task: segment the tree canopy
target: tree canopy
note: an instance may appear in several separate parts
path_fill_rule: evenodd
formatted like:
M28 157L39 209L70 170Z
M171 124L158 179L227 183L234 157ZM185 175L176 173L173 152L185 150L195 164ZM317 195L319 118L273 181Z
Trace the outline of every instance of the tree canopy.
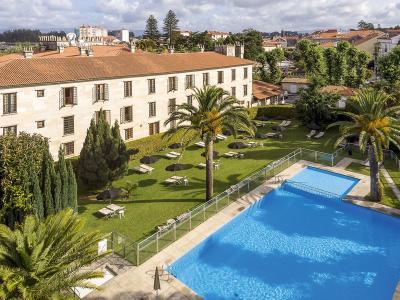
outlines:
M173 10L169 10L164 20L163 25L163 29L164 33L167 38L169 42L168 43L170 46L173 45L174 35L175 32L179 30L178 24L179 22L175 13Z
M146 27L144 33L144 37L155 41L158 40L158 39L160 35L158 28L157 19L153 16L155 15L150 15L147 20L146 23Z

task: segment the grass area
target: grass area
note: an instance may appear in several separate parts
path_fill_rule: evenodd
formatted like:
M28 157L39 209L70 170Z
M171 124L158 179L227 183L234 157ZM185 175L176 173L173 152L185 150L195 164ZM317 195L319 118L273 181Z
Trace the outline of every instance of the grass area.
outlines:
M204 150L191 145L184 153L180 163L189 165L187 170L177 171L175 175L188 176L190 185L186 187L182 186L165 186L162 181L175 174L165 170L166 166L177 161L162 158L152 166L156 169L150 174L137 174L131 169L139 164L139 160L132 160L129 164L129 170L126 176L114 182L114 187L123 187L127 182L139 184L132 200L118 200L112 202L125 207L125 219L114 218L106 220L97 217L95 212L105 206L107 202L92 200L88 200L92 197L80 197L86 199L79 202L79 214L86 219L86 229L91 230L96 229L106 233L116 231L135 241L154 231L155 226L165 223L167 219L173 218L204 201L205 195L205 170L196 168L198 163L206 161L201 155ZM264 147L242 149L238 150L246 155L244 159L225 158L219 157L221 164L220 169L215 171L214 186L214 193L217 194L274 160L278 159L296 149L302 147L332 153L335 129L326 133L325 138L308 140L304 136L310 131L294 122L284 133L284 139L263 139ZM226 146L236 139L229 137L227 141L219 142L215 145L215 149L220 155L231 150ZM259 132L272 132L271 127L275 122L264 122L268 125L260 129ZM168 151L154 153L159 156Z
M382 204L393 207L398 208L400 208L400 202L395 195L393 191L383 176L381 175L380 177L382 181L384 188L384 198L381 202ZM347 168L346 166L346 170L365 175L369 176L370 172L369 168L357 163L351 163ZM389 168L389 166L393 163L390 161L386 163L385 164L385 168ZM396 185L400 184L399 183L400 178L396 178L397 182L395 181ZM400 173L397 169L398 176Z

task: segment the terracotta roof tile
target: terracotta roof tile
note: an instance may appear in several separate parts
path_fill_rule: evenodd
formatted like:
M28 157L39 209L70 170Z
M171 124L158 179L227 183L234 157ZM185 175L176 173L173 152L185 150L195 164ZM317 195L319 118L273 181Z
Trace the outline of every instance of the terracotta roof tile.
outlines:
M256 80L253 80L252 87L253 96L257 99L265 99L274 96L280 96L283 92L281 87L277 85L272 84Z
M126 55L95 57L76 57L54 58L30 59L20 59L14 60L0 67L0 88L29 85L35 85L104 79L154 75L212 69L236 66L252 65L253 61L243 59L236 57L226 56L213 52L195 53L158 54L140 53Z
M336 94L347 97L351 97L355 95L357 91L357 89L352 88L344 86L341 86L329 85L321 88L321 92L324 93L329 93Z
M282 81L282 83L292 83L305 84L309 84L309 80L307 78L299 77L285 77Z

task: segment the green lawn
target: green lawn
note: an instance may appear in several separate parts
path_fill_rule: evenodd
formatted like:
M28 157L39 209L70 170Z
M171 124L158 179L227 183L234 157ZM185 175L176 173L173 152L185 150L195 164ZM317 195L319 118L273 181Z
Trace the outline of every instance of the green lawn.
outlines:
M400 202L395 195L385 179L381 175L382 182L384 186L384 198L381 202L382 204L397 208L400 208ZM369 168L357 163L351 163L347 168L346 166L346 170L350 171L369 176L370 172L369 173ZM385 168L392 168L393 164L389 161L390 162L385 162ZM399 186L399 179L397 176L395 183ZM397 175L400 174L397 169ZM391 176L393 176L394 172L393 173L392 171Z
M173 218L204 201L205 171L197 168L197 164L206 160L200 155L205 149L200 149L195 146L189 146L180 162L188 165L189 169L176 172L177 175L188 176L190 184L188 187L180 186L164 186L163 181L174 174L165 170L166 166L177 161L164 158L152 165L155 169L152 174L137 174L131 169L140 163L136 160L130 161L127 175L113 184L117 187L123 187L128 182L137 183L139 187L135 192L133 200L129 201L113 201L113 203L126 207L124 219L113 218L108 220L98 218L94 213L107 204L105 202L90 200L81 200L79 204L79 214L87 220L86 229L97 229L103 232L115 231L124 235L135 241L154 231L155 226L165 223L167 219ZM329 152L333 151L333 135L337 132L334 128L321 140L306 140L305 135L310 131L295 124L291 125L289 129L285 131L283 140L273 139L264 139L265 147L236 150L245 153L245 159L219 158L221 165L219 170L215 171L214 192L217 194L274 160L279 158L300 147ZM227 141L217 143L215 149L221 155L230 150L226 145L235 140L230 136ZM269 125L259 130L261 132L270 132L273 122L265 122ZM161 156L165 152L155 153Z

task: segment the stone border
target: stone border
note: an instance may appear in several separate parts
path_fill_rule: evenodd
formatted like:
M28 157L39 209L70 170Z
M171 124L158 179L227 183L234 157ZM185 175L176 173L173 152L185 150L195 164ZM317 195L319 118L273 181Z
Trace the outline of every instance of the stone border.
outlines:
M356 178L360 180L348 194L350 200L346 200L347 202L366 207L362 204L366 201L361 201L356 199L362 199L368 194L369 186L369 176L348 171L341 167L331 167L303 160L300 160L288 168L277 174L282 181L277 182L275 178L269 180L232 203L179 239L171 244L138 267L134 267L120 275L115 277L103 285L101 290L90 293L85 299L169 299L179 300L202 299L196 293L172 276L166 273L161 276L161 290L157 298L153 290L154 271L156 266L160 267L166 264L170 265L176 260L184 255L207 238L233 219L245 209L262 198L271 191L279 186L283 181L292 177L306 167L310 166Z

